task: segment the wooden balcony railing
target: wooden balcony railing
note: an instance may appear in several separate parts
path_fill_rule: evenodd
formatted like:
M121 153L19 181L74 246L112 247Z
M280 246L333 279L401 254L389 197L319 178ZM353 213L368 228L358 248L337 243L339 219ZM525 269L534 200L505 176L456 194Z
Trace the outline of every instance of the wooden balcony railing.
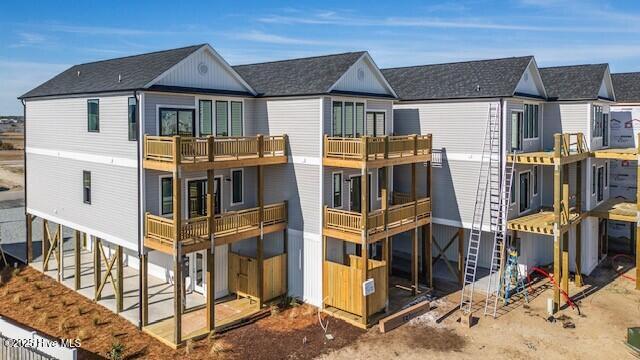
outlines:
M260 207L223 213L215 215L214 220L215 237L222 237L260 228ZM173 219L146 213L145 216L145 237L165 246L173 247L175 238L176 230ZM193 218L182 220L179 240L183 242L190 241L208 240L211 234L209 227L209 216L201 216ZM263 226L267 226L287 222L287 206L286 202L267 205L262 208L263 212Z
M184 164L206 162L236 160L267 157L286 156L286 148L287 136L264 136L260 135L248 137L218 137L210 136L206 137L156 136L144 135L144 158L148 160Z
M422 198L417 200L391 206L386 210L377 210L373 211L368 214L367 229L369 235L377 233L416 221L428 217L431 211L431 203L430 198ZM324 224L325 228L356 234L361 234L363 229L362 213L330 208L325 206L324 213Z
M564 133L560 134L555 134L555 146L556 156L562 156L564 157L576 154L580 154L589 152L589 150L585 137L583 133Z
M324 142L324 157L345 160L361 160L365 161L408 157L420 155L427 155L431 153L432 141L431 135L382 136L376 137L365 136L358 138L332 137L325 135Z

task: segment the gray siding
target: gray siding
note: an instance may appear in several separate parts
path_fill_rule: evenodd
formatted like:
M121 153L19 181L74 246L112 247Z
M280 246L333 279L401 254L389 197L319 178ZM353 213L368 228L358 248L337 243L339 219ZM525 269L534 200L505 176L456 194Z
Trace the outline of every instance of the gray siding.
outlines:
M334 172L342 172L342 209L346 210L350 210L350 189L351 183L344 181L353 176L360 176L360 170L354 169L327 167L325 165L323 174L324 184L324 189L323 204L329 207L333 207L333 180L332 182ZM372 211L381 208L381 200L378 196L378 181L377 177L378 173L378 169L369 169L369 173L371 176L370 192L371 206ZM389 174L389 179L388 183L390 184L391 174Z
M508 215L509 219L515 218L538 212L540 210L542 202L542 192L548 189L553 190L553 184L549 187L543 189L542 179L543 181L542 166L538 166L538 193L534 195L534 166L530 165L517 164L516 166L512 184L515 188L515 202L511 203L509 208ZM529 172L530 182L529 209L522 212L520 212L520 197L521 193L520 184L520 175Z
M521 99L505 99L506 113L506 129L505 133L506 137L507 151L510 151L512 144L511 134L512 128L512 119L511 121L512 112L523 112L525 103L531 104L535 104L538 102L529 101L525 101ZM538 135L539 134L538 138L523 139L523 152L533 152L542 150L542 130L544 119L543 103L539 103L540 107L539 108ZM523 116L523 122L524 120L524 114Z
M589 104L582 102L577 103L555 102L549 102L544 104L543 148L550 150L554 147L554 134L558 133L569 132L573 133L578 132L582 132L586 137L589 133L588 131L589 117Z
M191 95L161 94L161 93L144 92L144 124L145 134L154 135L159 135L159 130L158 105L173 107L195 108L195 97Z
M28 208L101 233L105 240L119 242L115 238L125 241L121 245L133 250L138 250L137 172L136 168L104 164L36 154L29 154L27 158L27 174ZM91 171L91 204L84 204L83 199L83 170Z
M323 113L324 127L324 134L330 135L332 131L332 120L333 116L332 109L332 101L345 101L365 103L365 112L374 111L385 112L385 128L384 130L386 134L390 135L394 133L393 124L394 113L393 108L393 100L375 100L358 97L351 97L335 96L333 97L324 97L324 109ZM365 116L365 128L368 135L373 135L373 124L366 121L366 114ZM379 133L384 129L377 129Z
M26 125L27 138L25 145L29 148L47 149L59 151L78 152L86 154L133 159L137 159L137 142L128 140L128 99L132 94L120 95L99 95L88 97L71 97L58 99L32 100L27 100L26 111L27 120ZM87 111L87 99L99 99L99 132L88 132Z

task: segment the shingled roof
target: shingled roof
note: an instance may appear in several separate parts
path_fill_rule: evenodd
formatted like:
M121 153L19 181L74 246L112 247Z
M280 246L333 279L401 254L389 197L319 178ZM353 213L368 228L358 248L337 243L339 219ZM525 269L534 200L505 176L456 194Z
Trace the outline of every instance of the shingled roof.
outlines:
M617 102L626 103L640 103L640 72L634 72L630 73L621 73L611 74L614 89Z
M517 86L533 56L518 57L428 65L382 69L382 73L396 91L401 100L425 100L500 97L509 97L514 95Z
M598 94L609 64L588 64L586 65L580 65L564 66L540 68L541 76L550 100L595 100L599 98Z
M60 95L130 90L142 88L183 59L207 44L191 46L107 60L75 65L21 96L20 98L27 98Z
M337 54L278 61L232 66L235 71L257 91L259 96L281 96L325 94L354 63L366 53L365 51Z

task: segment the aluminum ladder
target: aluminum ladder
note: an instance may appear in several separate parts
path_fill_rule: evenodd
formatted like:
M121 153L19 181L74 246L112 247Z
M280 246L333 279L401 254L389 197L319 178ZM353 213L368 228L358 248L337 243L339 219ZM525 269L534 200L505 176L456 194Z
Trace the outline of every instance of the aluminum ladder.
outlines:
M487 125L485 132L480 169L476 193L473 219L469 237L466 258L460 304L460 310L465 314L470 314L472 310L473 298L479 252L482 230L482 226L484 221L486 196L489 185L493 186L497 182L499 187L500 174L501 136L500 112L501 112L499 103L490 103Z
M525 283L525 277L520 270L518 262L518 254L516 250L511 247L508 251L507 262L504 275L502 278L500 287L502 290L505 305L509 304L510 299L513 295L522 294L526 302L528 303L528 298Z
M507 162L505 166L505 174L501 178L501 182L499 194L497 201L492 200L492 230L494 234L491 263L490 264L489 279L487 287L487 295L485 304L484 315L491 314L495 319L500 288L501 272L501 265L504 258L505 240L507 237L507 224L509 207L511 203L511 195L513 183L515 163L511 162ZM495 223L493 220L495 214Z

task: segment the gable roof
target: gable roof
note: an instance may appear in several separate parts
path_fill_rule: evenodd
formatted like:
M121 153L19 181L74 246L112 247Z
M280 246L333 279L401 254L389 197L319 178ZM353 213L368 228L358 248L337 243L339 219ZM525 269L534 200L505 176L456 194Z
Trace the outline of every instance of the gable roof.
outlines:
M26 98L61 95L131 90L145 87L176 64L207 44L201 44L186 47L112 59L75 65L21 96L20 98Z
M640 72L633 72L629 73L621 73L611 74L614 89L617 102L626 103L640 103Z
M326 94L331 92L334 85L356 62L364 56L368 56L366 51L344 53L287 60L232 66L257 92L259 96L285 96Z
M382 69L383 74L397 93L401 100L425 100L448 99L481 98L494 97L510 97L515 95L515 90L529 63L533 60L533 56L496 59L416 66Z
M595 100L599 98L598 94L603 81L608 69L608 64L594 64L563 66L540 68L541 75L550 100Z

